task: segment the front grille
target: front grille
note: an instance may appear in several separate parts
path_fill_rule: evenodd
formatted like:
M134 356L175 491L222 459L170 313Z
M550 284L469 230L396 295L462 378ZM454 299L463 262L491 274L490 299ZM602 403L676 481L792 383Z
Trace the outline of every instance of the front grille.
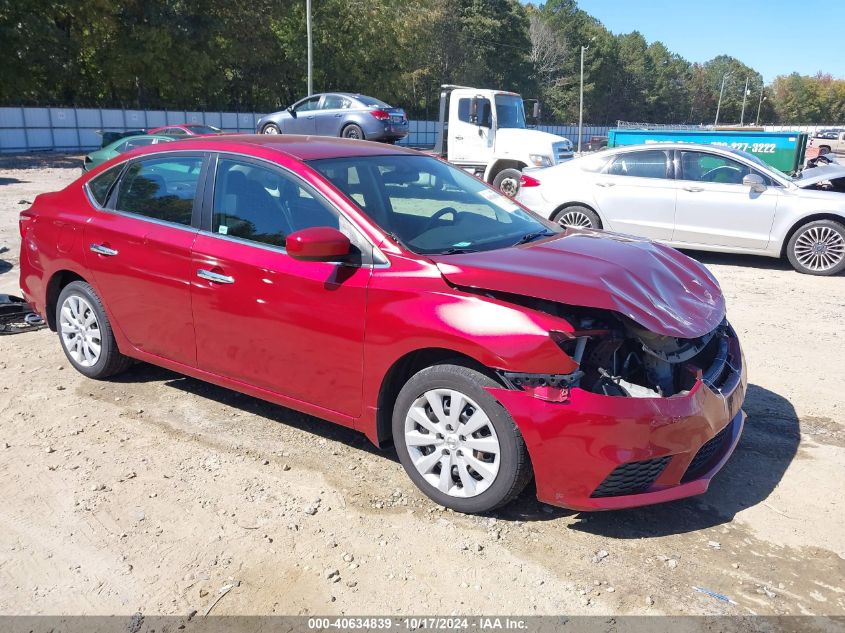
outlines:
M641 493L646 491L660 475L668 464L672 456L665 456L658 458L636 462L631 462L618 466L596 489L591 495L592 498L628 495Z
M686 471L681 481L686 482L697 478L704 473L714 457L719 453L727 439L730 437L731 433L732 424L729 424L703 445L696 454Z
M553 144L553 149L555 161L558 163L562 161L573 157L573 152L567 148L566 144L562 142L558 142Z

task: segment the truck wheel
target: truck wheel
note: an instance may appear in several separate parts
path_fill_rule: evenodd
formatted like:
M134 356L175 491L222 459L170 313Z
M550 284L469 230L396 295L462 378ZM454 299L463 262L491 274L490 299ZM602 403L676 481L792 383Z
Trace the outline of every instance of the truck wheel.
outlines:
M499 172L495 177L493 181L493 185L508 197L515 197L519 191L521 176L521 171L511 168L507 168Z
M845 270L845 226L837 222L829 220L818 220L806 224L798 228L788 242L786 251L790 264L799 272L813 275L828 276L837 274Z
M819 147L819 155L825 155L830 153L831 151L831 147L829 146L823 145Z

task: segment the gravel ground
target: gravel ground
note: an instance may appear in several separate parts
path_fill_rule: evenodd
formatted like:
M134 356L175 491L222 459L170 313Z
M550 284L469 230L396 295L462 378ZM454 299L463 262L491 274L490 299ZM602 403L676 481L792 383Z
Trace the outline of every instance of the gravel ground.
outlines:
M838 498L845 486L845 360L841 336L845 313L845 279L802 276L769 258L698 255L724 286L731 319L743 342L749 366L748 423L737 451L704 496L655 507L587 515L538 504L529 490L505 510L483 517L463 516L436 506L415 490L392 452L379 452L353 431L144 364L110 382L90 381L70 368L53 333L45 330L0 338L0 614L186 614L194 610L222 614L556 614L845 614L845 516ZM18 214L38 193L62 187L80 175L80 157L47 155L0 159L0 292L18 293ZM726 595L732 604L699 592L696 586Z

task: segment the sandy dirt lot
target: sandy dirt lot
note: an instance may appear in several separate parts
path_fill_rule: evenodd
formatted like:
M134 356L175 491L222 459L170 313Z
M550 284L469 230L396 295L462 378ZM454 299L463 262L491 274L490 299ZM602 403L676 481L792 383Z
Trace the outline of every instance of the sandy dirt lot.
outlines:
M147 365L139 365L113 382L90 381L70 368L53 333L45 330L0 338L0 614L186 614L194 610L222 614L664 614L845 614L845 359L842 330L845 319L845 278L802 277L780 262L762 258L696 255L717 275L727 296L730 318L742 338L749 367L748 422L737 451L705 496L656 507L587 515L538 504L529 489L511 506L488 517L462 516L436 506L414 488L392 452L375 451L363 436L301 414ZM40 192L60 188L80 175L78 156L0 159L0 292L18 293L19 213ZM699 592L696 586L726 595L732 604Z

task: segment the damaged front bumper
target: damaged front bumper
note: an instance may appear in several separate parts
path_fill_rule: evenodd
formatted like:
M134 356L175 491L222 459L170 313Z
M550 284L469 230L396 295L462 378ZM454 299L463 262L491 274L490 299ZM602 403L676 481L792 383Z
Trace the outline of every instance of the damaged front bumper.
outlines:
M667 397L640 398L609 396L573 387L564 402L553 402L536 397L525 391L501 388L488 389L510 413L524 437L534 468L538 499L550 504L578 510L606 510L633 507L669 501L704 493L711 479L724 465L736 447L744 426L745 414L741 409L747 386L745 363L739 341L729 326L723 334L725 353L718 353L711 366L701 374L687 392Z

